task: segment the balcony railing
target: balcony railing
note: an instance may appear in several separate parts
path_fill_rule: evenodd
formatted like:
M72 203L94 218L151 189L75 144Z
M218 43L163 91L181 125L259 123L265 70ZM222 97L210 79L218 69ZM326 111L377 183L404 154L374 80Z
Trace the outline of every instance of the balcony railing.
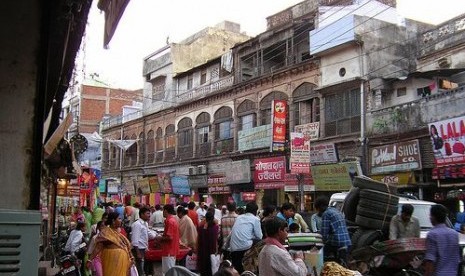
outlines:
M420 50L420 57L425 55L461 44L465 42L465 14L462 15L437 26L435 29L428 31L424 33L419 36L418 43Z
M178 103L182 103L196 99L198 99L206 96L212 93L228 87L232 86L234 82L234 76L230 76L226 77L219 80L203 86L197 87L188 91L185 93L178 95L177 101Z
M140 118L144 115L142 110L138 110L138 111L125 115L120 115L105 119L101 122L101 128L104 130L127 122L133 120Z
M211 151L211 143L209 142L205 143L199 144L196 145L196 157L205 157L210 155Z
M215 143L214 153L219 154L232 152L234 148L234 141L231 137L231 139L228 139L217 141Z
M374 135L392 133L402 133L423 128L429 123L447 119L454 114L457 116L463 115L463 108L465 105L465 85L457 88L438 93L410 102L375 110L368 113L366 122L367 128L367 134Z

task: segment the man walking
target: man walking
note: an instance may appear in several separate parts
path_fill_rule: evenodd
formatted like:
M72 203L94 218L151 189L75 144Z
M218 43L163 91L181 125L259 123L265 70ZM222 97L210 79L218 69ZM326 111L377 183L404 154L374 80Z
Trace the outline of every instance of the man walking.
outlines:
M144 260L145 252L148 247L148 242L149 238L152 239L156 236L148 229L148 221L150 217L150 210L146 207L142 207L139 211L139 219L132 224L131 239L131 243L133 247L132 251L135 259L136 268L137 268L139 275L145 275L144 270Z
M260 221L258 217L256 216L258 208L257 204L254 202L250 202L246 204L245 215L239 215L236 219L231 231L230 245L232 262L233 265L240 274L244 271L243 267L242 262L243 257L246 251L252 247L254 240L261 240L263 236Z
M168 270L175 265L176 257L179 252L179 245L180 237L178 221L175 217L174 206L170 204L168 204L163 207L163 216L165 217L165 221L164 232L162 236L158 236L154 239L161 244L162 256L162 261L163 275Z
M414 209L413 205L409 204L404 204L401 208L401 213L396 215L392 217L390 224L389 231L390 232L389 237L390 240L393 240L401 238L416 237L420 237L420 229L419 220L415 217L412 216Z
M342 265L346 265L348 253L351 245L351 241L344 218L341 212L335 208L331 207L328 207L329 201L327 197L322 196L317 198L315 202L315 209L322 214L322 220L321 233L325 245L324 248L324 253L325 257L333 257Z
M153 227L158 226L163 226L163 220L164 220L162 208L161 208L160 204L156 204L155 207L155 211L151 214L149 222L149 225Z
M448 275L455 276L458 272L458 267L460 260L459 234L451 228L447 227L445 223L447 216L447 209L442 205L433 205L430 210L430 220L434 227L428 232L426 239L426 251L424 259L425 276L444 276Z

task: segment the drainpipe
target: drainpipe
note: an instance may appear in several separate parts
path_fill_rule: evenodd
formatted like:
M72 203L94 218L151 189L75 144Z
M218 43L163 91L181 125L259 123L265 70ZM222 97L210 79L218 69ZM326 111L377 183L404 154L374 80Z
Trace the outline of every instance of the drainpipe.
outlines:
M360 63L360 72L362 76L360 86L360 136L359 140L361 144L361 162L362 172L365 173L367 172L366 163L367 149L365 133L365 123L366 119L365 104L365 94L364 90L365 88L364 84L365 80L364 70L363 47L362 43L359 41L360 57L359 61Z

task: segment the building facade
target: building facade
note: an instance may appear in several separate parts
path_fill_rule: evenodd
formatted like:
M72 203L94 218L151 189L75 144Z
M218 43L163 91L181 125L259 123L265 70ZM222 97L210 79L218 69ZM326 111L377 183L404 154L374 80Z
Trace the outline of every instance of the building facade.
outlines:
M427 60L443 59L440 48L425 55L422 39L434 27L400 18L394 7L385 1L344 2L344 6L325 6L317 1L305 1L267 18L267 30L258 36L235 44L204 62L191 61L192 66L174 66L180 54L170 45L148 57L144 66L147 81L144 90L143 117L125 123L106 126L102 132L103 138L137 141L124 152L109 141L103 151L103 176L121 179L121 191L143 201L167 203L181 200L212 201L221 205L232 199L240 204L253 199L263 206L269 204L279 205L290 200L302 209L310 210L314 195L349 190L353 176L363 174L408 188L423 195L423 186L432 175L434 163L433 149L427 125L442 117L419 118L415 111L424 102L440 104L443 90L422 94L434 81L438 88L446 83L459 89L461 79L459 65L446 71L426 68ZM409 152L404 165L402 157L384 165L384 145L390 150L403 148ZM459 53L460 45L447 49ZM463 117L463 112L458 109L452 113ZM401 112L406 107L410 115ZM283 109L285 116L277 117Z

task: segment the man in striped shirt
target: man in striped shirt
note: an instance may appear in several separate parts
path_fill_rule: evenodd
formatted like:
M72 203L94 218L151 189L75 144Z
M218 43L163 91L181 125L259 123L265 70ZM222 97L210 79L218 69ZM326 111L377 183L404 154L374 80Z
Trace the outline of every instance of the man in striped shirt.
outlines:
M347 228L345 220L341 212L335 208L331 207L328 207L329 203L329 199L324 196L316 198L315 204L315 208L322 216L321 234L325 243L324 252L325 257L331 257L336 259L336 261L343 265L346 265L348 252L350 251L351 241Z

